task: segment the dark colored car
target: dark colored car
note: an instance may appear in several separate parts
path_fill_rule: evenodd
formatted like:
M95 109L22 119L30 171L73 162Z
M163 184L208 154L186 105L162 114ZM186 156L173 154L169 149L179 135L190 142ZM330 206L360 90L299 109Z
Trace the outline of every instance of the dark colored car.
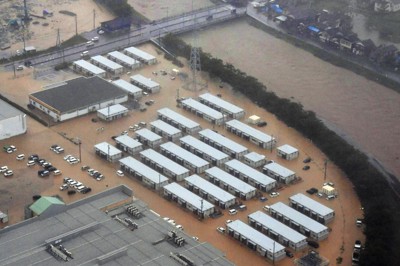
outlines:
M39 156L37 154L33 154L29 156L28 159L29 160L38 161L39 160Z
M285 248L285 253L287 257L292 258L294 257L294 254L290 251L286 249Z
M42 177L49 176L50 174L51 173L47 170L39 170L38 173L38 175Z
M258 128L259 127L263 127L267 125L267 122L264 121L262 122L257 123Z
M57 168L53 166L51 166L51 165L46 168L46 169L51 172L53 172L57 170Z
M307 240L307 244L312 247L315 248L319 248L319 246L318 242L311 240Z
M263 202L267 201L268 199L265 197L260 197L260 201Z
M318 189L314 188L309 188L311 189L306 190L307 193L311 195L312 195L318 192Z
M311 159L312 158L308 157L302 161L304 162L302 163L310 163L311 161Z
M70 190L66 193L69 195L73 195L76 194L76 191L74 190Z
M301 169L305 170L309 170L310 168L310 166L308 165L305 166Z
M85 194L91 192L91 188L88 187L84 189L80 192L83 194Z

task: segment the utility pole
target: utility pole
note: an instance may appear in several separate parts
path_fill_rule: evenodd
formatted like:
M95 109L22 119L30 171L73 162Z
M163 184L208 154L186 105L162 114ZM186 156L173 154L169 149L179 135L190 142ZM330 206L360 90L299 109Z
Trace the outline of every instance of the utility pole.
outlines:
M201 204L201 219L204 219L203 205L203 199L200 200Z
M81 150L81 142L80 138L77 138L78 143L79 147L79 162L82 163Z
M95 30L95 21L96 13L95 9L93 9L93 30Z
M326 158L324 161L324 181L326 181L327 169L328 160Z
M78 31L77 22L77 14L75 14L75 25L76 35L78 35Z

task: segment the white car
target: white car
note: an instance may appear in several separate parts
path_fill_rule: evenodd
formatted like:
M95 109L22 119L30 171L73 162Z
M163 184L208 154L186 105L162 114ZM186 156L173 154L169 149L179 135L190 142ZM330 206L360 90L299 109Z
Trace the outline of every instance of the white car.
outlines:
M182 225L176 225L176 228L182 231L184 230Z
M71 157L73 156L71 155L66 155L64 158L64 160L67 160Z
M232 220L226 220L226 224L228 224L232 222Z
M8 170L4 172L4 176L6 177L11 176L13 175L13 171L12 170Z
M0 167L0 173L6 172L8 170L8 166L4 166Z
M171 219L168 217L164 217L163 220L165 221L169 221Z
M173 219L169 219L171 220L168 220L168 224L169 223L175 226L176 224L176 223Z
M271 192L270 195L271 198L278 197L280 195L279 192Z
M67 184L64 184L60 187L60 191L63 191L68 189L68 185Z
M88 47L94 46L94 42L92 41L87 41L86 44L87 48Z
M68 159L68 163L72 165L72 164L76 164L79 163L79 159L74 158L69 160Z
M125 175L124 174L121 170L117 170L116 173L117 175L121 177Z
M17 72L18 71L21 71L25 68L21 65L20 65L16 67Z
M269 205L265 205L263 208L264 211L269 212L270 208L270 206Z
M230 209L229 211L229 215L233 215L237 214L237 210L235 209Z
M225 232L225 228L223 227L217 227L217 231L224 234Z
M97 36L93 37L91 40L92 42L96 42L99 41L99 37Z
M30 159L27 163L27 166L31 167L29 166L34 166L35 165L35 161L31 160Z
M20 154L16 156L16 159L19 160L24 160L25 159L25 155L24 154Z

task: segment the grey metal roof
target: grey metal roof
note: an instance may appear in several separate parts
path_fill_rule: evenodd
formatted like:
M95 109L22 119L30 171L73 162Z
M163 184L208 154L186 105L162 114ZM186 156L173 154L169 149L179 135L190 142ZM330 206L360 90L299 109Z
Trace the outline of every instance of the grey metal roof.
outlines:
M268 185L274 183L276 183L276 181L268 176L249 166L235 159L232 160L227 162L224 164L245 175L263 185Z
M78 60L73 62L73 64L75 64L84 69L90 72L94 75L97 75L102 74L107 72L101 68L98 67L84 60Z
M155 58L154 56L137 48L133 47L129 47L124 49L124 51L126 51L135 55L147 61L154 60Z
M123 152L120 151L120 150L106 142L101 142L103 143L99 143L94 146L97 149L110 156L113 156Z
M322 216L326 216L326 215L334 213L334 210L333 210L318 202L312 199L301 193L299 193L290 197L289 198L289 199L299 203L300 204L309 209Z
M254 138L260 141L267 143L273 140L275 138L273 138L269 135L262 132L235 119L234 119L227 122L225 123L228 125L239 130L245 134L249 135L249 136Z
M270 206L270 209L282 214L305 228L307 228L312 231L316 233L319 233L328 230L328 228L303 214L281 202L278 202Z
M265 249L272 253L276 253L281 252L285 249L285 247L266 236L250 226L243 222L239 220L235 220L235 221L228 223L227 226L228 230L230 228L246 238L250 241Z
M213 95L209 93L206 93L201 95L200 94L199 98L203 99L233 114L237 114L243 112L244 112L244 110L224 100L219 97Z
M286 144L284 145L283 145L277 148L277 149L282 151L283 152L287 154L291 154L299 151L298 150L298 149L295 148L287 144Z
M115 141L120 143L127 147L132 148L136 148L142 146L143 146L143 144L136 140L132 138L127 135L119 135L115 140Z
M21 115L25 114L14 107L4 101L0 99L0 120L6 119L20 115Z
M114 52L109 52L108 55L117 59L129 65L135 65L140 64L140 62L118 51L112 51Z
M265 155L262 155L255 152L251 152L243 156L250 160L254 162L257 162L261 160L265 160Z
M181 102L181 103L190 107L216 120L223 119L223 115L221 112L217 111L214 109L191 98L189 98L182 101Z
M94 61L102 65L104 65L111 69L116 70L121 69L124 67L119 64L105 57L100 55L96 55L96 56L91 57L91 61Z
M189 145L202 152L203 153L208 155L213 158L217 160L221 160L229 158L229 156L222 152L203 142L189 135L186 136L181 138L180 137L180 141Z
M129 156L119 160L119 162L134 170L143 176L149 179L153 182L157 184L162 183L168 181L168 178L162 175L156 171L144 164L130 156Z
M161 144L160 147L181 158L182 159L187 161L199 168L208 165L209 163L205 160L199 157L184 149L172 142L166 142L168 143Z
M201 131L200 130L199 134L210 139L219 144L237 153L241 153L248 150L247 147L246 147L235 142L230 139L223 136L221 134L217 133L210 129L205 129Z
M293 175L296 173L289 169L279 164L274 162L275 163L271 163L264 165L263 169L267 169L279 175L280 176L284 177L288 177Z
M247 216L250 218L270 229L280 235L293 242L294 243L298 243L306 240L306 237L298 232L282 223L266 214L260 211L257 211Z
M141 151L140 154L148 158L154 162L174 173L177 175L181 175L187 173L189 173L189 170L182 166L176 163L168 158L157 152L152 149L146 149L148 150Z
M174 111L168 108L164 108L160 109L156 112L182 125L187 128L192 129L200 127L201 126L197 123Z
M103 114L104 116L108 116L116 114L127 111L129 110L125 107L119 104L115 104L98 110L97 112Z
M41 101L59 111L62 113L66 113L108 101L127 96L126 92L109 82L99 77L95 76L89 78L81 77L63 82L59 85L55 84L53 88L33 93L31 95Z
M157 134L146 128L142 128L142 129L136 131L135 134L140 136L152 142L155 141L161 140L163 138Z
M172 136L173 135L181 133L181 130L178 129L161 120L156 120L152 122L151 121L150 125L154 126L154 127L159 129L167 133L167 134Z
M164 186L163 188L168 191L182 199L199 210L204 211L214 208L214 205L188 190L177 183L172 183Z
M150 88L159 87L160 85L156 82L150 79L145 77L140 74L136 74L136 75L130 77L130 79L135 81L139 83L144 85L145 86Z
M112 81L113 84L124 90L129 93L134 94L143 92L142 91L142 89L122 79L117 79L119 80Z
M213 167L204 171L217 179L234 188L240 192L246 194L255 190L256 190L256 188L233 176L217 167Z
M219 187L215 185L195 174L193 175L185 178L186 181L191 184L197 187L216 198L217 199L222 202L227 202L231 201L235 199L235 196L225 191Z

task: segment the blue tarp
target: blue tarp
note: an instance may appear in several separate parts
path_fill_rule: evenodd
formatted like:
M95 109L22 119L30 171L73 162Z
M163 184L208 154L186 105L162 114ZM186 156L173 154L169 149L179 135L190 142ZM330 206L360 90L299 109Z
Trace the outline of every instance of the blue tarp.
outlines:
M283 13L283 10L278 6L280 5L274 4L272 5L271 6L271 7L276 13L281 14Z
M316 33L319 33L321 31L319 29L313 26L308 26L308 29Z

